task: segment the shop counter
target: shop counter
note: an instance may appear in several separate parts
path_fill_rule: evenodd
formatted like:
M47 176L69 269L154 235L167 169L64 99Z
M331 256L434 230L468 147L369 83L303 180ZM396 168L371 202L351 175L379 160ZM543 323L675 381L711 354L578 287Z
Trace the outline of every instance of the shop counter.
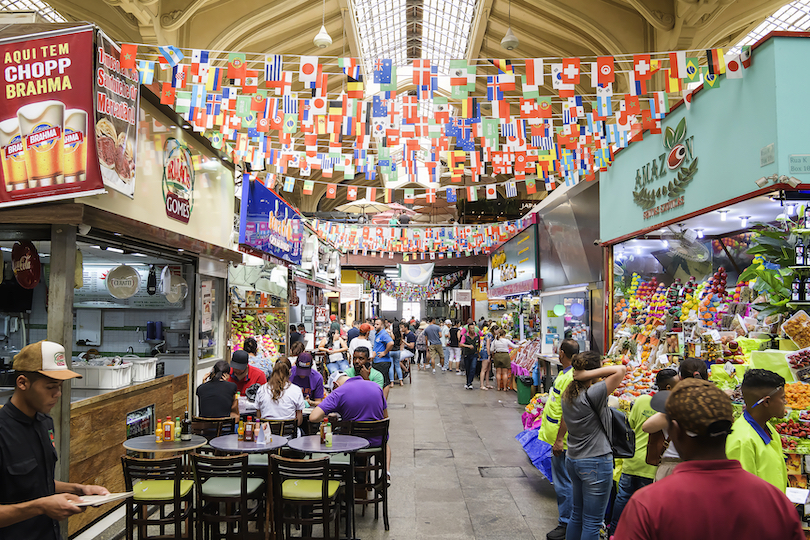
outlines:
M154 419L182 417L188 408L189 379L188 374L174 377L168 376L110 391L72 403L70 422L71 435L70 442L70 482L102 485L114 493L125 491L121 460L126 451L123 445L128 437L127 418L130 413L153 406ZM108 512L114 510L115 505L107 505L97 508L88 508L86 512L69 518L69 534L73 534Z

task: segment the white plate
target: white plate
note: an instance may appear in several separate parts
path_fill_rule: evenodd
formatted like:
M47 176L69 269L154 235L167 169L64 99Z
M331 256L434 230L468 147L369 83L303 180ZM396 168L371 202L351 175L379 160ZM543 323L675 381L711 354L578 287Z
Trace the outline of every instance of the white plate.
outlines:
M108 273L105 279L107 289L113 297L120 299L126 299L135 295L138 291L140 287L140 276L134 268L126 265L122 265L115 268Z

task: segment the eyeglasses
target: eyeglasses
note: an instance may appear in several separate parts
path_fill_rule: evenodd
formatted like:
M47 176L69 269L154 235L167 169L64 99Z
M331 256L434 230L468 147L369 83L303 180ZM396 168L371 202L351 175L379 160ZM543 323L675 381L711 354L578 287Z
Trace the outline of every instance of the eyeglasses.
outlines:
M751 406L751 410L752 409L757 406L764 402L767 398L769 398L773 396L777 393L784 387L780 386L775 389L769 394L768 395L763 397Z

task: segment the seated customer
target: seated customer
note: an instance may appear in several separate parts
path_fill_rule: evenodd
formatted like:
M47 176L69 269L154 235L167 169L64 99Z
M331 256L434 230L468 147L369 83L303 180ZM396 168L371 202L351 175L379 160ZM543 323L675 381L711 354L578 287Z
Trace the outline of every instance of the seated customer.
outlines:
M327 387L331 393L310 413L310 422L319 422L327 415L334 412L339 414L342 421L373 421L388 418L387 405L382 389L375 383L358 376L350 378L346 373L337 372L330 375ZM391 452L390 445L387 445L386 462L390 477L390 460ZM381 440L368 440L372 447L381 445Z
M259 387L267 382L265 375L260 369L249 364L249 354L243 350L238 350L233 352L230 363L231 369L231 379L236 383L237 391L251 402L255 402L255 397Z
M238 419L239 415L236 383L230 380L230 365L223 360L219 360L213 367L211 371L207 376L207 380L195 390L199 401L199 416L206 418L224 418L230 416Z
M353 367L346 370L345 373L350 377L360 376L364 379L377 383L382 390L384 383L383 374L371 366L370 351L367 347L359 347L354 350L353 363Z
M268 382L259 388L256 399L257 414L261 419L284 420L296 419L296 425L301 425L303 417L302 412L306 405L301 389L290 382L291 365L287 359L282 359L277 362Z
M313 407L319 404L324 399L324 390L323 379L320 373L316 370L312 370L313 360L312 355L306 351L298 355L295 366L292 367L290 380L294 384L301 388L305 399L308 404Z
M269 358L265 356L259 349L257 341L254 338L250 337L244 340L243 348L249 355L249 365L256 367L264 373L266 378L269 378L273 368L273 364Z

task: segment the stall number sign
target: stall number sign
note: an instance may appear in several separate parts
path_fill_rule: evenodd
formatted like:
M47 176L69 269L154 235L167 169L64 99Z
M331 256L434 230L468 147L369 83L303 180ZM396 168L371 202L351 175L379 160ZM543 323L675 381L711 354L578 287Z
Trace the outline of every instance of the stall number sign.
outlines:
M810 173L810 154L794 154L789 156L789 170L790 174L797 174Z
M686 118L682 118L674 131L669 125L666 129L663 139L665 152L637 170L633 195L634 202L644 210L644 219L649 219L683 205L685 188L693 179L697 171L698 160L694 153L694 136L687 137L687 129Z

